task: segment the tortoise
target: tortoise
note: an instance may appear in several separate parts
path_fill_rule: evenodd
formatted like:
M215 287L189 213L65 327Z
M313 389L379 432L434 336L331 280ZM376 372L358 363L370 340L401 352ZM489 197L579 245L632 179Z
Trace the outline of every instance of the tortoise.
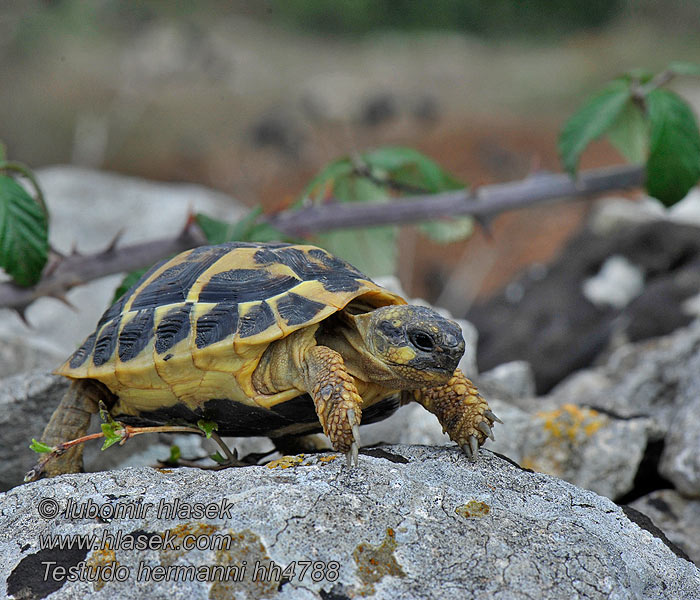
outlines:
M335 450L347 454L349 464L357 464L360 424L388 418L401 404L415 400L437 416L444 429L472 460L498 420L468 378L457 367L465 347L460 327L431 309L407 304L403 298L377 285L349 263L311 245L231 242L188 250L151 268L103 314L95 330L56 372L73 380L41 437L49 446L84 435L101 400L115 419L130 425L154 425L177 422L196 423L202 418L216 423L221 436L269 436L280 449L302 436L323 430ZM80 444L45 467L47 476L83 470Z

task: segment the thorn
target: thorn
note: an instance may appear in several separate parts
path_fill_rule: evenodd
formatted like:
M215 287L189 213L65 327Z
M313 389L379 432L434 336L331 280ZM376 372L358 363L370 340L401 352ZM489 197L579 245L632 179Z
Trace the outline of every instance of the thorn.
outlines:
M72 244L71 245L70 256L77 256L82 254L78 251L77 240L73 240Z
M61 259L65 259L66 255L51 245L49 245L49 253L50 253Z
M43 276L45 278L53 274L56 270L58 266L62 263L65 258L62 254L58 254L48 265L45 270Z
M119 229L113 238L108 245L102 252L101 254L104 255L112 253L116 250L117 245L124 233L124 228Z
M19 307L16 307L15 310L22 321L28 328L32 328L32 326L28 321L26 317L26 313L27 305Z
M78 308L72 303L68 299L65 293L56 291L57 292L52 292L47 295L54 298L60 301L68 307L75 312L78 312Z
M477 223L481 226L485 236L489 242L493 242L494 240L493 230L491 226L493 220L493 216L481 215L474 215L473 217Z

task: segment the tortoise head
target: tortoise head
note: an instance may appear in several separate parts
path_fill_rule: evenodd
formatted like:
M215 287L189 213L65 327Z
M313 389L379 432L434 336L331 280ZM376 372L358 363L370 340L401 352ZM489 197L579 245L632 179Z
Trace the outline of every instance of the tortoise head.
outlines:
M384 374L381 378L386 385L390 384L400 389L412 389L425 386L429 387L446 383L453 374L466 348L460 327L454 322L425 307L408 305L382 307L354 317L355 324L363 340L370 358L376 368Z

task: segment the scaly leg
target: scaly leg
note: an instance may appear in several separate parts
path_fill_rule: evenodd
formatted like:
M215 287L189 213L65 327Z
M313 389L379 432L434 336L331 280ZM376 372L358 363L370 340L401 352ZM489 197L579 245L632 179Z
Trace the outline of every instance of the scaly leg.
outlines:
M478 449L485 441L487 437L493 439L492 427L495 422L502 422L489 408L488 403L481 397L473 383L463 374L461 370L457 369L448 383L437 387L410 391L405 394L409 400L415 400L430 412L436 415L445 432L461 447L470 460L474 460L478 453Z
M50 446L54 446L61 443L84 436L87 432L92 415L98 411L99 399L106 400L104 387L93 380L74 380L54 412L42 435L41 441ZM61 474L83 472L83 444L78 444L60 456L53 459L47 463L42 475L46 477L53 477Z
M324 432L330 439L333 448L337 451L346 453L348 465L357 464L360 441L359 433L362 411L362 399L359 395L352 376L347 373L341 354L325 346L314 346L306 352L304 366L304 377L307 389L314 401L317 413Z

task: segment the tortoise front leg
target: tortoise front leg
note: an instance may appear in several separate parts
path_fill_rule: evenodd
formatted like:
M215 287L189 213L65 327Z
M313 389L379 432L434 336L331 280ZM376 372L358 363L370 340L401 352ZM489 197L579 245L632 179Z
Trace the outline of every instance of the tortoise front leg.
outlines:
M470 460L474 460L478 453L478 449L485 441L487 437L493 439L492 427L495 422L503 423L489 408L488 403L482 398L473 384L460 369L456 369L451 379L446 384L432 388L425 388L404 393L404 399L416 401L437 417L445 432L461 447Z
M106 399L103 387L97 381L86 379L84 380L74 380L54 412L41 437L41 441L47 445L52 446L84 436L89 428L91 418L98 410L98 401ZM83 472L83 444L79 444L48 462L42 474L47 477L53 477L61 474Z
M303 372L307 390L314 400L316 411L324 432L330 439L333 448L337 451L346 453L348 465L357 464L360 441L359 428L362 412L362 399L359 395L352 376L347 371L342 356L337 352L325 346L313 346L306 352Z

